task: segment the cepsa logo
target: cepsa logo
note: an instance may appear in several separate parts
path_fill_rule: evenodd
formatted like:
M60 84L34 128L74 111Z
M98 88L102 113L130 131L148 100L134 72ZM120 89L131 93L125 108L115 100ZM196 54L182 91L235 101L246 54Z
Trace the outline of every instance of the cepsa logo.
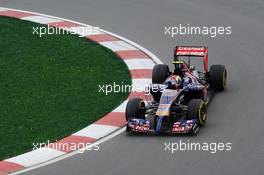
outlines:
M204 56L205 54L205 48L203 47L179 47L178 49L177 47L176 55L191 55Z

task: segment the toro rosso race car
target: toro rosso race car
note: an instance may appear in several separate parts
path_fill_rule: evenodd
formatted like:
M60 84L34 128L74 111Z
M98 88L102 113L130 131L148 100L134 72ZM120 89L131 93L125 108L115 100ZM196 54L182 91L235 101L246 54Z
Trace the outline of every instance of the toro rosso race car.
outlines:
M198 46L176 46L174 54L174 58L173 62L174 66L174 70L171 72L167 64L158 64L154 66L152 74L152 83L146 91L152 95L146 95L146 100L139 98L130 99L127 104L125 113L127 122L127 131L131 133L146 133L150 132L159 133L176 133L174 134L185 133L196 134L200 128L204 126L207 118L207 105L210 101L211 95L214 91L222 91L226 88L227 72L225 65L212 65L208 70L208 47ZM197 62L195 65L191 62Z

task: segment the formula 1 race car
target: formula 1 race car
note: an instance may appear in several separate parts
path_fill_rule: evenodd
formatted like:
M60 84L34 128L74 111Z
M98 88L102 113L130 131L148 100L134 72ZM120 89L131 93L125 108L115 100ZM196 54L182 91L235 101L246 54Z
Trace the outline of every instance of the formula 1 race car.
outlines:
M129 100L127 104L125 113L127 122L127 131L131 133L146 133L150 132L159 133L173 133L177 134L182 133L187 133L196 134L200 128L204 126L207 118L207 106L214 91L222 91L226 88L227 72L225 65L211 65L208 71L208 48L203 46L176 46L175 50L173 63L175 68L173 72L170 71L168 65L160 64L155 65L152 72L152 83L147 90L151 96L147 96L145 101L140 98L134 98ZM197 68L198 64L193 65L190 63L199 60L200 64L201 57L203 61L200 69Z

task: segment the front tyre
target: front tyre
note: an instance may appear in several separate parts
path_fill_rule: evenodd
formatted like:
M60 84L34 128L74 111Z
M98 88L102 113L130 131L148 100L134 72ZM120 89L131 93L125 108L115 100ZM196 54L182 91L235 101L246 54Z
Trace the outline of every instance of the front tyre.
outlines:
M126 121L129 121L129 119L134 118L138 118L145 119L145 101L144 103L143 99L139 98L132 98L134 99L130 99L127 104L125 113L126 119Z
M170 74L169 68L168 65L162 64L159 64L155 65L152 71L152 83L155 84L162 84Z
M200 99L193 99L189 102L188 106L187 117L188 120L195 119L197 120L197 124L199 127L204 126L207 118L207 114L206 105L204 101Z
M210 82L210 86L215 90L219 91L223 91L226 87L227 81L227 71L225 66L223 65L213 65L210 67L209 76Z

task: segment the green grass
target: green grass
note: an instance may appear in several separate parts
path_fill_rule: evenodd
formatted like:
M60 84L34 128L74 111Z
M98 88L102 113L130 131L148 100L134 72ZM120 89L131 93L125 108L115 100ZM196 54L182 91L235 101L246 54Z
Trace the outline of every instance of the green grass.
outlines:
M116 55L109 50L95 43L74 35L46 35L41 38L32 34L33 30L32 27L41 26L38 24L6 17L0 17L0 139L0 160L6 158L14 156L31 150L33 147L32 143L46 142L47 140L54 141L71 134L85 127L98 119L117 106L127 97L128 93L112 93L108 95L99 92L98 84L111 84L114 82L126 84L131 84L130 76L126 66Z

